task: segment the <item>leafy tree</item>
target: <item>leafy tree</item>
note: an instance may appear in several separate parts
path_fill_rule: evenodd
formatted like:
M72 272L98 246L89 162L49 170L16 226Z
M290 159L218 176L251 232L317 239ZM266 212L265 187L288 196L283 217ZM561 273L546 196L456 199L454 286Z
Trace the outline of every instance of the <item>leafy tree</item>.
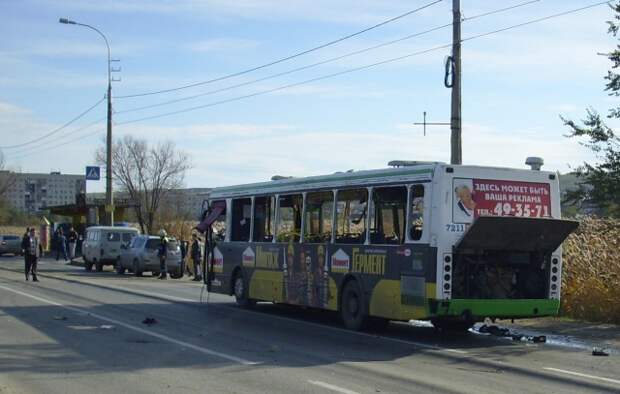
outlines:
M579 205L586 203L592 203L603 209L612 216L620 216L620 138L612 128L606 124L602 116L592 108L588 108L586 118L579 123L562 118L564 122L571 130L569 137L585 137L586 141L580 143L596 154L597 163L585 163L576 169L576 173L581 181L578 188L567 193L566 200ZM605 78L606 82L605 89L611 97L620 97L620 43L615 49L606 55L613 65ZM620 1L610 6L615 13L613 20L606 22L609 26L608 32L617 38L620 31ZM609 110L606 118L611 119L620 119L620 105Z

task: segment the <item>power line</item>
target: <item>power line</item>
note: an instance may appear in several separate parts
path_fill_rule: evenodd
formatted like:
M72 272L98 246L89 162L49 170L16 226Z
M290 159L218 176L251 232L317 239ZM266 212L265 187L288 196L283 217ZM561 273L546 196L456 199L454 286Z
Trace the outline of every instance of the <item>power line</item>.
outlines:
M11 160L16 160L36 154L65 145L66 145L66 142L62 143L41 149L33 151L27 153L12 157ZM71 142L74 142L79 141L98 134L106 131L102 129L97 130L97 131L83 135L83 136L76 138Z
M603 1L579 8L543 17L507 27L476 35L461 40L461 42L464 42L480 38L513 29L533 24L555 18L575 13L596 7L605 4L609 4L611 0L606 0L608 1Z
M69 126L75 122L80 119L94 109L104 101L106 98L105 96L102 98L93 105L83 112L74 118L57 128L35 139L26 142L14 145L0 146L0 149L13 149L29 145L41 141L41 140L53 135Z
M452 22L441 26L437 26L421 32L415 33L393 40L338 56L314 63L264 77L222 88L201 93L196 95L188 96L153 104L117 111L118 114L129 113L177 103L231 90L287 75L330 63L377 49L388 46L452 26ZM472 20L511 10L538 2L541 0L531 0L511 6L472 16L464 19L464 21Z
M117 123L117 125L122 125L169 116L193 111L214 106L263 95L319 81L367 69L381 65L403 60L408 58L450 47L453 44L446 44L440 46L394 58L347 70L310 79L300 82L290 84L270 89L228 99L218 101L207 104L170 112Z
M318 77L299 82L249 94L235 97L206 104L174 111L140 118L117 123L117 125L122 125L160 118L193 111L232 102L263 95L331 78L371 68L378 66L403 60L409 58L451 47L452 43L438 46L424 50L393 58L347 70ZM461 40L461 42L465 42L517 28L543 21L579 12L599 6L608 3L608 1L602 1L583 7L550 15L540 18L488 32L468 37Z
M61 135L56 141L65 140L69 137L89 128L105 120L106 116L98 119L84 126L78 128L66 134ZM24 150L13 151L6 155L10 158L15 157L20 157L24 154L28 154L29 152L36 151L41 147L48 144L47 142L43 142L39 144L22 149ZM67 141L62 144L70 142L71 141ZM46 150L50 148L46 146Z
M180 90L203 85L220 81L243 75L255 71L275 65L304 55L316 51L357 36L408 16L421 11L444 0L436 0L432 2L420 7L384 21L372 26L321 45L315 47L262 65L209 80L190 84L173 88L149 92L127 95L115 96L116 99L121 99L139 97L158 94L167 93Z

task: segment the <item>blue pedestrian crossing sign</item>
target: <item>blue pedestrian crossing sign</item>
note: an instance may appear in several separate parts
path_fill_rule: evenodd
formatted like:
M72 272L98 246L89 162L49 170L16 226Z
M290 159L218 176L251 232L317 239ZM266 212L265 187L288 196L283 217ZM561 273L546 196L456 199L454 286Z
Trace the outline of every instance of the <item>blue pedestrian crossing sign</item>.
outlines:
M86 169L86 180L100 180L100 167L96 166L87 166Z

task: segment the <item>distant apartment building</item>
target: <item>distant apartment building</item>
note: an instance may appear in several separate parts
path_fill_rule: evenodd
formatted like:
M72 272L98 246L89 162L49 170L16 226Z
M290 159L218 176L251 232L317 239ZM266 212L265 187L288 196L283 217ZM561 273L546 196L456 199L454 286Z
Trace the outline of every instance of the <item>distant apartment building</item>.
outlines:
M22 212L33 213L39 212L49 207L76 203L76 195L80 193L85 193L86 187L85 175L74 175L62 174L59 172L52 172L48 174L26 173L15 173L11 172L4 175L12 177L11 185L8 189L5 197L8 203Z

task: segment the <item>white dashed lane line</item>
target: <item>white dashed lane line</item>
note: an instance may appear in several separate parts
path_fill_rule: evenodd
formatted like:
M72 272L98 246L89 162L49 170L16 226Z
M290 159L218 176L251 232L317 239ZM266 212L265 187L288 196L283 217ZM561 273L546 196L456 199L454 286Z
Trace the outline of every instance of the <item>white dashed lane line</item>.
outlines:
M256 365L260 363L247 360L231 355L220 352L175 339L165 335L151 331L111 318L101 315L76 307L65 305L56 301L26 293L4 286L0 285L0 289L32 299L36 300L49 305L54 305L73 312L81 314L86 314L94 318L146 335L157 338L161 340L211 356L222 358L230 361L244 365Z
M337 392L344 394L359 394L358 392L354 391L334 385L320 381L310 380L307 381L307 382L314 385L327 389L332 391Z
M545 367L542 369L549 371L567 375L575 376L588 379L595 380L616 384L620 386L620 380L618 380L587 374L571 371L554 368L549 367Z

